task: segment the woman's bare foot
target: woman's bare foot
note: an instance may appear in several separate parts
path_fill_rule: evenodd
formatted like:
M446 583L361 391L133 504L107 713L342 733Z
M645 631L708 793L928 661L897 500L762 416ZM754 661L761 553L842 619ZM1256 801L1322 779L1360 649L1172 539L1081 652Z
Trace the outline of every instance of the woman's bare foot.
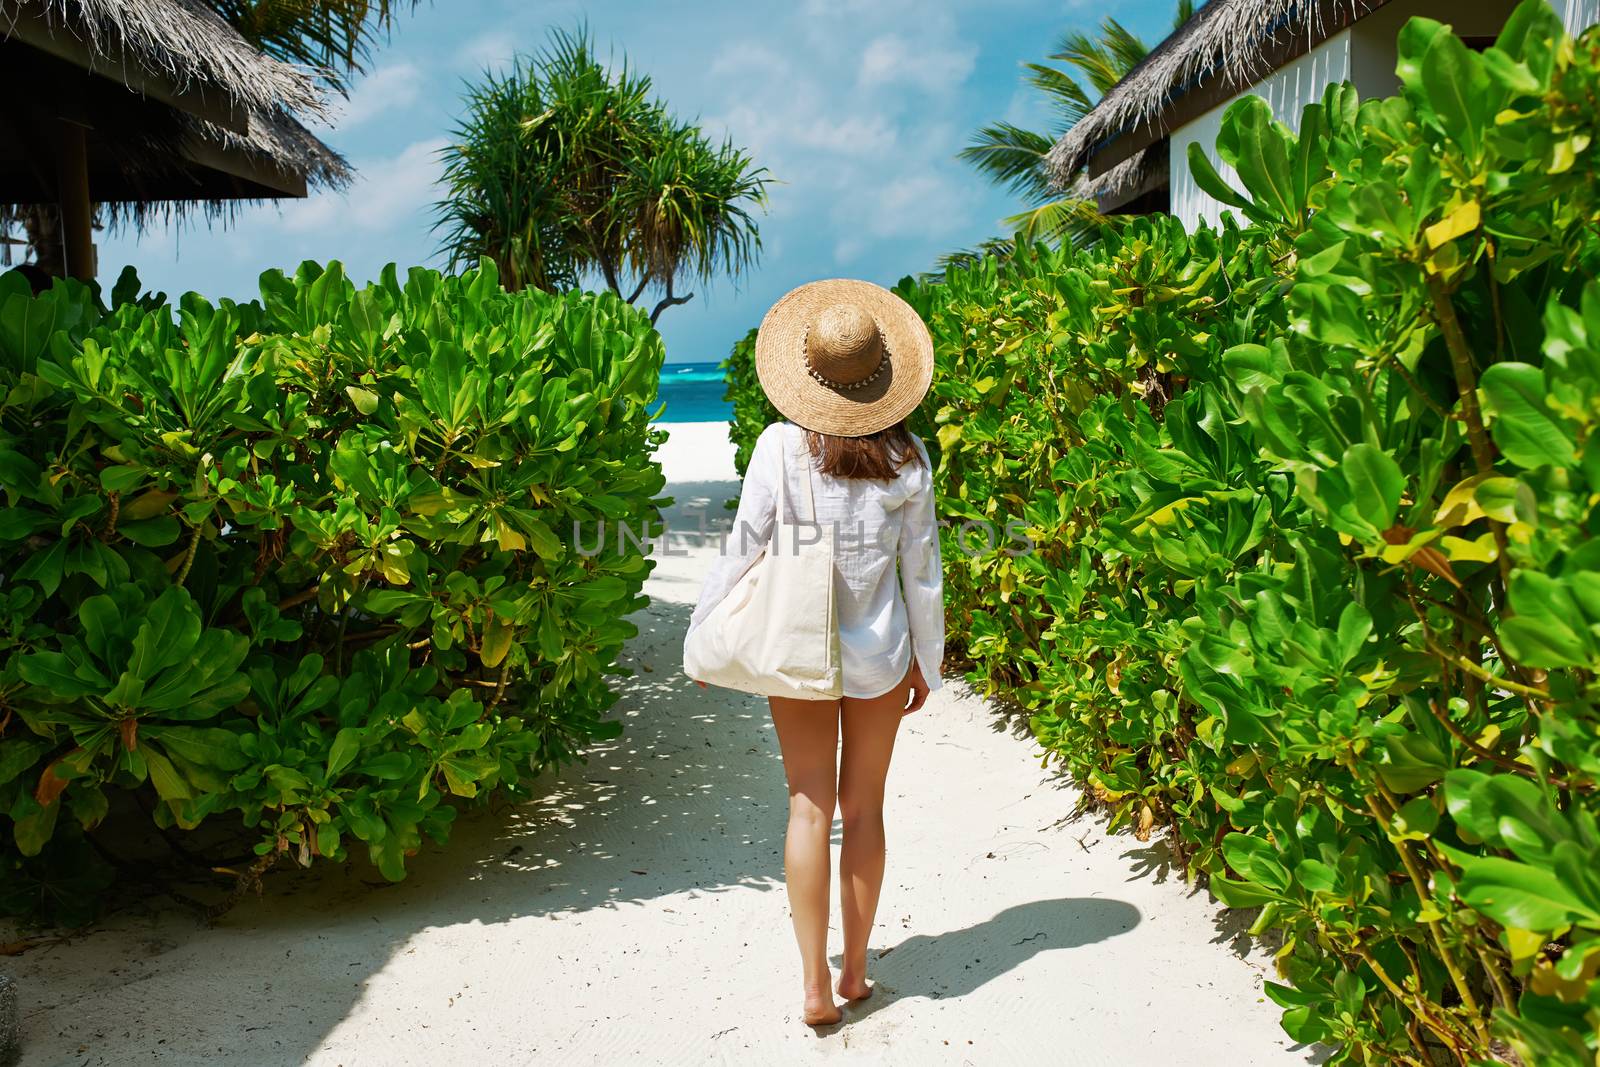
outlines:
M825 981L818 987L807 986L805 994L802 1018L806 1025L813 1026L831 1025L842 1020L842 1013L829 992Z
M868 984L863 977L858 978L842 972L837 985L837 993L847 1001L855 1001L864 1000L872 994L874 987Z

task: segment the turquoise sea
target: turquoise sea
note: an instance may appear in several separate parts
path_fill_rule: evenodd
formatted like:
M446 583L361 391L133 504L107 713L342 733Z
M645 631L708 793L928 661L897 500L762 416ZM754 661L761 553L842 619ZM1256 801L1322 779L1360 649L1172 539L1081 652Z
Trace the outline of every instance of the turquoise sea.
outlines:
M732 405L723 399L726 386L718 362L695 362L669 363L662 367L657 403L665 402L665 408L655 420L662 423L725 422L732 418Z

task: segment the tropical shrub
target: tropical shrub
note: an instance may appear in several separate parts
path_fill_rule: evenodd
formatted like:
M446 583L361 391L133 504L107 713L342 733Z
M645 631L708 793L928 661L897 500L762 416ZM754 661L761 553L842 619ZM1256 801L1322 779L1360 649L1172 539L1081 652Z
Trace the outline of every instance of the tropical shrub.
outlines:
M1038 740L1141 838L1164 828L1177 860L1231 906L1260 908L1253 932L1278 931L1280 983L1268 983L1292 1037L1339 1046L1334 1062L1429 1064L1500 1062L1593 1067L1600 1038L1600 605L1600 163L1600 30L1572 42L1547 5L1528 0L1488 51L1474 55L1442 25L1416 18L1399 37L1401 96L1362 102L1335 86L1291 134L1254 98L1229 109L1217 145L1245 188L1230 189L1196 157L1199 180L1245 219L1188 235L1171 218L1136 219L1091 250L1032 254L948 272L940 285L901 285L936 337L937 479L944 519L1023 517L1038 551L945 551L949 613L962 618L972 682L1028 707Z
M207 822L244 826L256 853L251 879L282 856L303 864L360 850L391 880L425 836L444 839L458 802L518 791L533 776L621 728L601 715L615 699L607 684L651 562L592 534L599 521L656 522L661 479L646 408L653 399L663 347L644 316L611 295L506 293L490 263L451 278L420 268L356 289L338 265L303 264L294 276L263 274L260 302L140 299L130 269L104 308L89 288L65 281L34 297L18 274L0 276L0 587L0 907L84 913L84 891L105 881L86 843L115 854L117 842L92 839L117 797L134 794L166 832Z
M755 442L764 428L781 417L762 392L754 364L754 347L757 330L752 329L733 348L729 357L721 364L728 386L723 397L734 406L730 424L730 435L736 447L735 464L739 477L743 477L754 450Z

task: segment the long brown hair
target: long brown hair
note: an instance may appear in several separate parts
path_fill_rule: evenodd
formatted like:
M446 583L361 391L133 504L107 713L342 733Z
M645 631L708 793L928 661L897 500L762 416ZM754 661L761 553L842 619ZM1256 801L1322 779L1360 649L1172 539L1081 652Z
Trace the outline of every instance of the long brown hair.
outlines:
M837 436L806 430L809 453L818 460L821 473L849 479L893 480L902 466L922 463L922 456L903 420L887 428L864 436Z

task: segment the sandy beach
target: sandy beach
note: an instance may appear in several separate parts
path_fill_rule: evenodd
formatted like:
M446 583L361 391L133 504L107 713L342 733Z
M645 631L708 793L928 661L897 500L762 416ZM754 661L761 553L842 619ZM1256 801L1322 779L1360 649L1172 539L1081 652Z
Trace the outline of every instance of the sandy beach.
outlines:
M1260 989L1265 964L1241 949L1240 925L1169 871L1164 847L1106 834L1095 817L1073 818L1075 790L1047 768L1025 730L955 679L905 722L888 783L889 862L871 965L878 993L820 1033L800 1024L800 979L781 880L784 786L777 745L763 702L736 693L698 690L678 670L683 629L713 548L688 548L663 559L651 577L616 710L627 730L536 790L537 800L459 819L450 845L425 849L405 882L389 887L364 862L275 877L262 900L246 900L212 928L161 902L117 914L97 928L6 962L21 985L26 1065L186 1064L317 1065L813 1063L843 1058L866 1064L1284 1065L1314 1062L1313 1050L1292 1047ZM663 451L675 528L694 525L699 508L723 517L722 501L737 490L725 425L676 424Z

